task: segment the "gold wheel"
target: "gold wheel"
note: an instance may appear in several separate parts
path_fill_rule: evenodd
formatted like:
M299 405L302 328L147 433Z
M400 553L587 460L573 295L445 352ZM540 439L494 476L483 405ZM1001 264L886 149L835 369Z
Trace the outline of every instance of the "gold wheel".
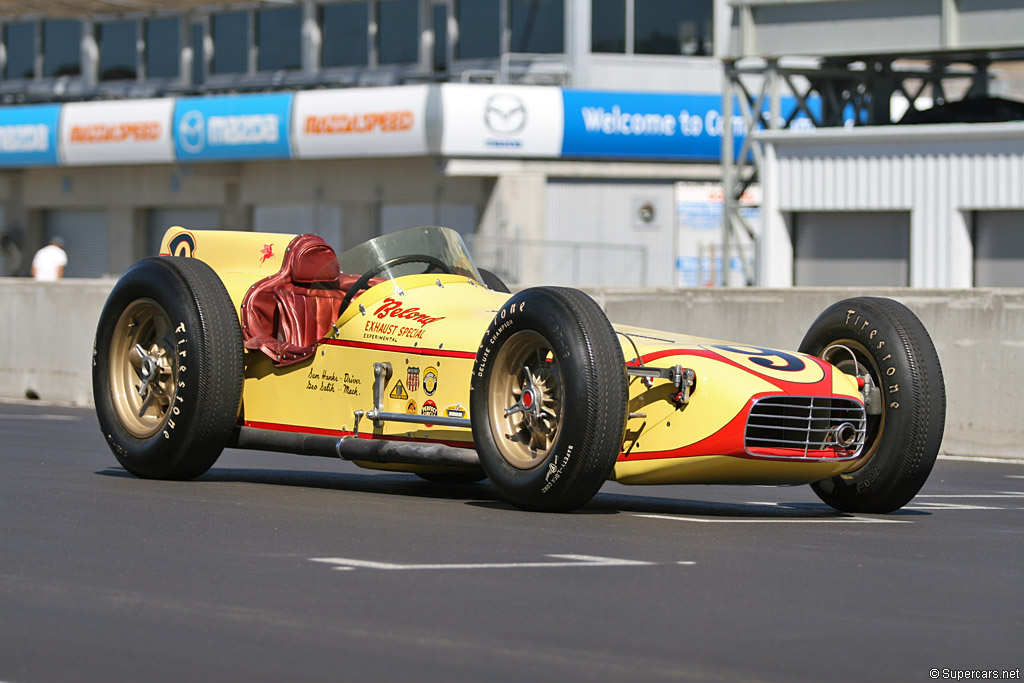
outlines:
M120 423L132 436L142 439L149 438L163 429L169 416L176 392L175 344L171 321L163 307L154 300L146 298L134 301L124 310L116 324L110 346L109 373L111 400Z
M528 470L539 466L548 455L557 439L560 428L563 398L563 384L561 371L547 340L537 332L527 330L513 334L499 350L488 392L489 419L493 435L500 454L509 465L520 470Z

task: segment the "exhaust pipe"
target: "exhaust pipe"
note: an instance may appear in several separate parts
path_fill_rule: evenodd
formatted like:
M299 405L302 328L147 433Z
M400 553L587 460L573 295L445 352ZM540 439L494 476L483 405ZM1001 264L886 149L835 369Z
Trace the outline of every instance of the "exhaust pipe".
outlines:
M438 443L413 442L376 439L282 432L257 428L237 426L227 446L236 448L277 452L289 452L301 455L332 457L351 460L385 463L444 466L479 467L479 459L474 449L454 447Z
M850 449L857 445L858 437L858 432L855 426L848 422L844 422L830 430L830 436L832 441L837 445L846 449Z

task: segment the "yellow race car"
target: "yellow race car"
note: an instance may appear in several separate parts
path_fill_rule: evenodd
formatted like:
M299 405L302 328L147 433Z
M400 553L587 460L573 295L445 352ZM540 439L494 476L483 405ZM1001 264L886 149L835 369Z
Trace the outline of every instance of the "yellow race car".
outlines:
M381 236L339 255L316 236L175 229L166 232L159 256L143 259L121 276L100 315L93 355L94 398L101 429L119 463L132 473L145 478L192 479L209 470L225 447L339 457L364 467L414 473L430 481L467 482L488 478L502 498L524 510L567 511L586 504L608 478L624 484L809 484L825 502L844 512L889 512L915 497L932 468L944 432L945 392L939 360L925 328L907 308L889 299L853 298L828 307L813 323L797 352L611 324L599 306L581 290L539 286L511 294L497 278L476 268L457 232L426 226Z

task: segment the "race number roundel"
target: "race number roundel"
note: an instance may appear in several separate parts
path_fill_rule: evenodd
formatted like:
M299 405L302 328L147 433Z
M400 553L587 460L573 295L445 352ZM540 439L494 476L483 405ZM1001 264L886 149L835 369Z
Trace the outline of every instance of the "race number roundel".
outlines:
M762 347L743 345L713 345L703 347L748 370L770 378L789 382L809 384L818 382L825 378L824 371L821 366L796 354Z

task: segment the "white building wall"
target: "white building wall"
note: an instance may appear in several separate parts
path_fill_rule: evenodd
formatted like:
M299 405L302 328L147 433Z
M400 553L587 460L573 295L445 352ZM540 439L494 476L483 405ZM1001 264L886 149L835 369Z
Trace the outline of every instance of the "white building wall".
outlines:
M793 243L788 218L795 212L907 210L911 211L910 287L971 287L973 278L973 250L970 231L970 211L1024 209L1024 127L1017 124L951 124L920 127L897 127L764 132L758 136L765 146L763 173L765 235L762 243L763 283L767 286L791 286Z

